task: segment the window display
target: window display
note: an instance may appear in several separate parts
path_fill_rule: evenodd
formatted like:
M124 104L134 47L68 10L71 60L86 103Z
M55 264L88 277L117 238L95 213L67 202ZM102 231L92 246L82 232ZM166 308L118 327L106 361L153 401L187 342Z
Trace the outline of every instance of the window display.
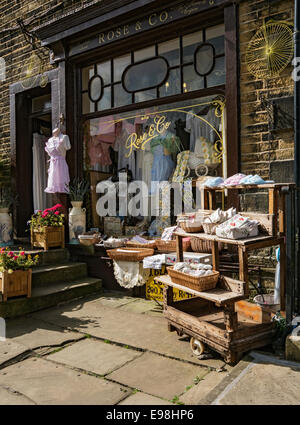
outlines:
M223 159L226 153L223 141L224 112L225 106L223 96L212 96L198 99L191 99L181 102L141 109L124 113L95 118L86 121L84 127L84 163L86 172L111 172L106 177L113 182L118 182L118 170L125 170L128 174L129 180L142 181L146 186L147 193L151 196L156 194L160 188L163 199L170 195L161 187L160 183L168 181L184 184L185 189L189 187L188 193L184 193L184 202L192 206L192 178L201 175L223 175ZM170 221L162 214L158 214L165 224ZM162 203L157 206L163 213Z

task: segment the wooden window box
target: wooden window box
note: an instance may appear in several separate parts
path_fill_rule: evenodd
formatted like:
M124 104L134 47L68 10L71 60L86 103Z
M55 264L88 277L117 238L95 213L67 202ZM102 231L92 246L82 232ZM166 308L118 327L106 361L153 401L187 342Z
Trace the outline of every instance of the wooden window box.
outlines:
M17 270L10 274L6 271L0 273L0 287L2 294L3 301L7 301L7 298L25 295L28 297L31 297L32 272L30 268L29 270Z
M64 226L53 226L51 227L44 227L40 229L35 229L31 228L31 247L40 247L47 251L50 248L65 248L65 241Z

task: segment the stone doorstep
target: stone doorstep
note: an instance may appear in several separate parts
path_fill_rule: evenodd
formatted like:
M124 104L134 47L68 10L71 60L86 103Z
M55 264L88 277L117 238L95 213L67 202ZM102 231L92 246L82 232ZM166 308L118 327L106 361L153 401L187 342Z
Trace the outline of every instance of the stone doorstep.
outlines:
M32 297L28 298L22 297L10 299L5 303L0 303L0 317L5 318L9 318L16 317L35 312L51 307L56 307L61 303L69 301L102 291L102 282L99 278L83 277L85 278L77 279L71 282L66 282L52 283L51 285L47 286L34 287L32 291Z
M38 266L33 268L32 275L32 286L44 286L55 283L60 282L70 282L87 276L87 267L86 263L67 263L63 264L54 264L43 266Z

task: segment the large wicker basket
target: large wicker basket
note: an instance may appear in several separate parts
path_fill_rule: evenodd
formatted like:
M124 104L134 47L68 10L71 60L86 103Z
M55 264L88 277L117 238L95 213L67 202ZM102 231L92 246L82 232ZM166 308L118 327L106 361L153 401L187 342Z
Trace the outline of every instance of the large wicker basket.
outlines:
M152 241L148 243L140 243L132 241L127 241L126 243L126 247L131 248L144 248L149 249L147 248L156 249L156 241Z
M154 249L147 248L116 248L118 249L108 250L107 249L107 253L111 259L115 260L126 261L130 261L135 262L143 260L145 257L152 256L154 252Z
M159 238L156 242L156 246L158 251L161 252L168 253L176 251L176 240L165 241L160 239ZM189 251L191 246L191 244L190 239L186 240L185 238L183 241L183 251Z
M182 221L179 223L182 230L187 233L196 233L201 232L203 231L203 227L201 222L197 221L193 223L194 222L186 221Z
M191 247L192 251L200 253L211 253L212 249L211 248L211 242L209 241L205 241L195 237L196 238L191 238Z
M173 282L186 287L199 291L205 291L213 289L216 287L219 277L220 273L216 271L212 272L212 274L208 276L203 276L199 277L193 276L174 270L172 265L172 267L167 267L168 274Z
M212 251L211 245L211 241L207 241L194 237L195 238L191 238L191 248L193 252L202 253L211 253ZM220 242L219 241L218 246L219 252L221 252L224 248L224 243Z

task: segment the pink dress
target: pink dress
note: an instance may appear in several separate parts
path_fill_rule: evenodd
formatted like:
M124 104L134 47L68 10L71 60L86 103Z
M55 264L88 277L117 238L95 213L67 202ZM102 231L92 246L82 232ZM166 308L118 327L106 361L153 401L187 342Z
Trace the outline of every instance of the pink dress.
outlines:
M58 137L54 137L50 138L46 144L45 150L50 157L50 164L48 172L48 183L45 192L50 193L68 193L68 190L66 186L70 183L69 171L68 166L66 162L66 151L71 149L70 141L67 135L60 134Z

